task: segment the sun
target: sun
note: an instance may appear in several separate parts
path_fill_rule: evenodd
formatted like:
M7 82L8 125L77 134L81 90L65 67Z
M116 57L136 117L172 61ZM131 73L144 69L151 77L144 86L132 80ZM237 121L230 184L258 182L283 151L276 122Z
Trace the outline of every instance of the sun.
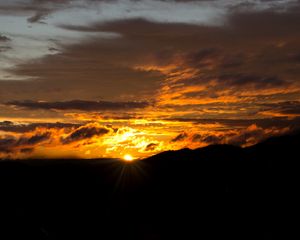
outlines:
M129 162L133 161L134 159L130 154L126 154L125 156L124 154L123 160Z

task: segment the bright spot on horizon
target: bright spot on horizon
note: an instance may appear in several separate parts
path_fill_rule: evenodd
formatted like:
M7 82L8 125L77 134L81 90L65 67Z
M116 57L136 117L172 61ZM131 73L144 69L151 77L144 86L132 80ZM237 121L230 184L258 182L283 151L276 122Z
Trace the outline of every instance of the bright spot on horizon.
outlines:
M130 154L126 154L125 156L124 154L123 160L129 162L133 161L134 159Z

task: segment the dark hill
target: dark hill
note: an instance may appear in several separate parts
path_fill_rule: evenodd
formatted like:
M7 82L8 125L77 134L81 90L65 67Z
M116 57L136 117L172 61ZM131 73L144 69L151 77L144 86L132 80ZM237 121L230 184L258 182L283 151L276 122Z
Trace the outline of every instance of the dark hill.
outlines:
M286 239L294 226L288 215L295 213L293 201L299 192L298 170L300 134L273 138L249 148L242 148L226 145L219 145L193 150L186 149L164 152L141 161L127 163L114 159L72 160L42 160L0 161L0 184L1 194L0 219L0 239L102 239L106 240L115 239L222 239L274 239L278 237Z

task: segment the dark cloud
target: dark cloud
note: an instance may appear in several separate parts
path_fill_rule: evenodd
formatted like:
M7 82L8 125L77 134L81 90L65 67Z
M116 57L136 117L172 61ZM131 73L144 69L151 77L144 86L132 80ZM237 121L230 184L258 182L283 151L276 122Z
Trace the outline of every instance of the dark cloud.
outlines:
M13 49L11 47L7 46L0 46L0 52L4 52L8 50Z
M264 89L273 87L277 87L286 86L290 84L285 81L277 77L271 76L261 76L255 75L237 74L234 74L230 75L223 75L218 78L221 84L224 84L228 86L253 86L258 89L264 88Z
M295 17L291 17L294 13L287 12L273 14L266 13L266 17L263 13L246 13L231 17L227 26L216 26L212 27L182 24L164 23L154 23L140 19L118 21L103 23L96 23L86 26L72 26L66 25L60 26L65 29L90 32L112 32L119 33L121 37L107 41L94 39L70 46L63 46L61 53L53 56L48 56L41 62L19 66L15 71L19 74L32 76L42 80L33 84L28 82L23 95L34 91L36 98L45 99L62 97L60 92L68 88L68 99L75 99L78 94L84 99L100 96L106 99L119 98L123 95L135 96L140 99L142 95L151 96L158 90L162 81L166 76L157 70L136 70L136 65L165 65L169 63L179 63L174 56L182 56L185 62L182 71L191 66L198 71L196 75L186 78L181 72L182 84L187 85L202 85L217 78L222 78L223 82L235 84L236 88L243 88L246 83L261 89L287 84L295 81L296 77L291 75L291 67L279 62L274 63L274 55L283 59L291 49L288 44L280 50L276 44L290 40L295 49L300 48L297 43L300 37L298 24L287 24L293 20L298 21ZM288 34L270 35L267 31L278 34L276 26L269 20L261 26L257 24L256 17L263 19L270 17L281 25L290 27ZM215 92L213 88L211 92L203 93L211 95ZM225 87L220 79L218 83ZM36 91L32 90L37 88L42 90ZM68 84L72 78L72 85ZM28 95L22 99L29 99ZM244 20L239 22L240 17ZM249 36L248 31L253 33Z
M152 143L148 144L145 148L144 151L155 151L155 150L158 146L158 144L156 143Z
M269 111L275 113L277 113L288 116L300 116L300 101L284 101L286 102L281 102L265 104L262 104L263 108L262 111Z
M217 81L217 85L213 87L212 91L197 92L197 94L201 94L213 96L212 92L216 92L221 89L230 89L231 87L240 88L247 86L251 87L253 89L264 89L286 87L290 85L290 82L272 73L267 74L255 69L249 72L245 68L247 69L249 64L249 60L247 55L238 52L236 53L229 53L224 50L216 48L203 48L199 50L194 50L180 56L182 63L174 70L178 75L182 74L182 77L177 79L174 89L184 86L199 86ZM185 77L184 72L188 70L193 70L193 76L189 75ZM188 92L187 94L193 94L193 92ZM234 72L230 69L234 69Z
M25 154L29 154L34 152L34 148L22 148L20 151L20 152Z
M20 102L22 101L12 101L5 104L18 107L31 109L60 110L73 110L90 111L121 110L126 110L144 108L150 106L150 102L120 102L98 101L92 101L76 100L71 101L59 102L44 102L26 101Z
M50 51L53 52L59 52L59 50L57 48L51 47L47 49Z
M185 61L188 66L192 66L197 68L205 66L204 65L206 60L210 60L210 59L219 57L221 55L221 51L220 49L209 47L211 48L206 48L198 50L188 54L186 54L185 59Z
M11 40L10 38L4 35L0 34L0 42L7 42Z
M300 125L300 117L296 117L292 119L285 117L270 117L272 118L246 119L204 119L199 118L195 119L191 118L177 118L167 119L165 120L172 121L179 121L186 122L190 122L196 125L199 124L218 124L222 125L224 130L228 130L236 128L244 128L252 125L256 125L257 127L266 129L267 128L285 128L290 127L292 131L293 130L298 130ZM204 136L200 136L196 135L196 137L202 137Z
M28 18L27 21L30 23L45 23L41 20L44 20L49 13L48 11L41 11L39 12L38 12L34 15Z
M4 153L8 153L12 151L12 147L16 144L17 140L17 139L12 136L6 135L8 136L5 136L1 138L0 139L0 152Z
M200 69L199 75L195 74L194 76L178 80L174 86L169 88L172 92L184 90L184 87L191 87L204 86L205 88L201 90L183 92L180 96L176 96L177 99L185 98L190 99L210 99L216 102L219 101L219 97L235 96L239 98L241 92L249 92L255 98L256 94L252 93L255 91L266 91L272 89L276 89L287 88L293 84L285 79L282 79L276 76L271 76L244 74L243 73L239 74L236 73L232 74L217 75L211 74L204 75ZM223 91L227 91L225 95ZM196 105L193 107L197 107Z
M195 142L204 143L208 145L221 144L227 144L239 146L249 146L255 144L264 140L270 137L285 134L292 131L290 128L281 128L273 127L264 129L254 124L244 128L238 129L230 131L218 131L209 133L201 134L193 134L191 137L192 141Z
M4 121L0 122L0 127L5 126L3 127L10 126L14 125L14 122L10 121Z
M275 132L271 134L267 133L266 132L264 129L256 127L257 126L253 125L242 131L238 134L232 135L234 136L227 137L226 143L228 144L240 146L247 145L251 145L261 141L269 137L271 136L269 135L276 135L276 130L273 131ZM282 133L280 132L279 132L280 134Z
M2 134L0 136L0 157L17 158L22 156L22 154L28 155L32 153L41 146L45 147L45 149L50 146L56 146L60 145L63 149L64 145L75 143L91 144L94 137L100 137L106 134L116 132L117 130L111 127L104 127L95 122L84 125L57 123L40 123L24 125L19 125L10 121L0 122L0 130Z
M2 121L4 122L0 122L0 131L10 132L17 133L24 133L34 131L39 128L50 129L68 129L77 128L81 126L81 124L69 123L58 123L60 122L54 123L39 123L21 124L17 124L13 122L9 121Z
M235 53L237 54L230 55L226 55L221 57L219 63L220 70L221 69L225 69L227 70L231 68L235 68L240 67L244 64L246 64L247 59L244 55L240 53Z
M208 135L209 136L205 136L201 139L201 143L202 142L209 144L221 144L224 139L224 136Z
M29 154L34 152L34 148L24 148L20 150L20 152L25 154Z
M202 138L201 134L194 134L192 137L192 141L195 142L201 142Z
M100 137L109 133L112 133L118 131L116 129L102 126L96 122L83 125L56 123L39 123L35 124L21 125L8 121L0 122L0 130L2 133L0 136L0 153L0 157L5 156L5 157L14 158L21 157L21 154L31 154L36 149L43 145L47 149L48 146L56 146L61 145L61 146L73 143L79 143L88 144L92 143L94 137Z
M43 142L50 139L51 135L51 133L50 132L47 132L43 133L37 133L37 134L30 137L23 137L19 138L19 139L16 144L17 146L21 146L26 145L24 146L31 145L35 145L41 142Z
M102 136L110 132L110 130L106 128L100 127L96 125L86 125L75 130L66 137L65 138L61 138L61 142L64 144L68 144L84 140L88 140L95 136Z
M5 153L16 153L23 150L28 148L32 149L37 145L51 139L51 133L49 132L38 132L33 135L27 136L21 136L20 138L10 135L5 135L4 137L0 138L0 152Z
M12 2L7 1L4 3L0 3L0 13L4 14L15 15L19 15L30 14L34 13L32 16L27 19L29 23L41 23L41 19L42 20L48 15L58 10L62 10L63 8L67 8L72 1L68 0L29 0L27 1L10 1Z
M177 142L185 140L188 136L188 134L184 132L182 133L181 133L173 139L172 138L171 142Z

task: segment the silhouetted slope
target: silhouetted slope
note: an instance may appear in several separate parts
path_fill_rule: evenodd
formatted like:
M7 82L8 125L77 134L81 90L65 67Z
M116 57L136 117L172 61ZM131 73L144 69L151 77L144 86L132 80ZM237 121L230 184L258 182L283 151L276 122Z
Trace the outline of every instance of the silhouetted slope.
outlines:
M276 194L289 198L290 193L299 193L298 176L299 134L273 138L249 148L242 148L226 145L219 145L193 150L186 149L164 152L141 161L127 163L114 159L78 160L40 160L0 161L1 212L0 239L136 239L218 239L222 238L239 239L272 239L279 236L281 228L282 238L286 238L291 231L283 227L288 218L285 213L291 204L290 200L282 202Z

